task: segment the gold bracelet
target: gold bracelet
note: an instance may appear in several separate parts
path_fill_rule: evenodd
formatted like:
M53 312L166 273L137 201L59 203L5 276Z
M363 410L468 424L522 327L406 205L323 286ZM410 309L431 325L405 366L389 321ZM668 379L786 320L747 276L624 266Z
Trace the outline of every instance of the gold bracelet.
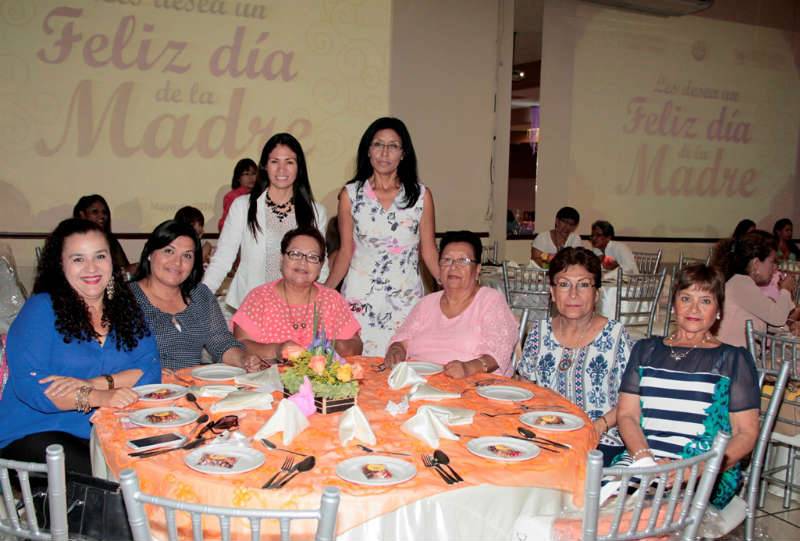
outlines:
M115 387L115 382L113 376L106 374L105 374L101 377L104 377L108 385L108 390L113 390Z
M602 420L605 426L605 428L604 432L608 432L610 427L604 415L601 415L600 419Z
M91 386L83 386L76 392L75 399L75 409L80 412L84 413L88 413L92 409L89 403L89 395L93 389Z
M632 458L635 463L639 458L639 455L643 453L649 454L651 458L654 458L655 456L653 452L650 448L646 447L641 449L632 455Z

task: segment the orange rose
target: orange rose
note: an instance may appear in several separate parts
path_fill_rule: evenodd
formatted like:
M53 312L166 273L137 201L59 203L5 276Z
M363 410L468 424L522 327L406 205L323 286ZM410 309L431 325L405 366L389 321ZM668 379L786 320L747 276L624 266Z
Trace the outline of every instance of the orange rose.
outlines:
M321 355L315 355L317 356L312 356L309 362L309 367L314 373L318 375L322 375L325 371L326 365L326 358Z
M360 380L364 378L365 376L363 365L356 363L353 366L352 371L352 375L353 379Z
M306 350L303 347L296 344L288 344L282 349L281 354L282 358L288 359L293 361Z
M340 381L345 383L351 381L353 374L352 365L348 364L342 364L337 367L336 376Z

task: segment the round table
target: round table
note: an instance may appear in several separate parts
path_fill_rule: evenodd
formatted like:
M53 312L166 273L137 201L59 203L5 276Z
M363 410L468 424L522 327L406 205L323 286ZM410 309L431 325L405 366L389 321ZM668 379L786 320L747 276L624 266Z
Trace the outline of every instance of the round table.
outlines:
M281 490L264 490L260 488L289 454L256 446L267 457L263 465L251 472L229 476L206 475L189 469L183 461L187 451L180 450L148 459L129 458L127 441L160 432L151 428L126 428L123 412L101 408L93 417L96 475L117 478L122 468L136 469L144 492L178 500L233 507L296 509L317 507L323 486L337 486L342 491L337 526L338 539L406 539L478 539L494 540L509 535L515 519L522 510L556 514L566 502L581 505L587 452L595 447L597 438L586 415L558 394L530 383L484 374L457 381L442 374L427 377L430 384L438 388L462 393L462 398L440 401L435 404L468 408L477 411L472 424L450 428L462 436L459 441L442 439L440 445L466 482L447 486L432 469L423 467L420 454L433 452L425 443L401 432L399 426L429 401L411 401L409 412L393 417L385 409L388 400L398 402L410 389L390 390L387 382L389 371L377 371L381 358L353 358L365 366L366 378L362 381L357 401L378 438L374 449L411 453L405 459L418 469L414 479L388 488L354 485L335 476L336 465L344 459L364 455L353 440L343 447L338 439L338 423L342 414L312 415L309 427L291 442L290 450L316 455L317 468L298 477ZM487 379L532 390L535 397L523 403L538 410L557 409L580 416L587 423L577 431L545 433L547 437L571 445L571 450L543 453L526 462L507 463L492 461L474 455L465 448L469 437L515 433L520 423L516 414L491 417L479 414L520 412L519 404L486 399L477 395L475 382ZM240 411L240 432L251 437L275 411ZM292 524L292 534L307 537L316 527L308 520ZM150 516L154 535L163 536L163 512ZM264 523L264 539L277 539L277 524ZM243 523L233 526L237 539L247 539L248 529ZM188 517L179 519L182 535L189 535ZM206 536L218 527L215 519L205 524ZM200 398L200 404L207 409L216 399ZM184 398L174 404L190 407ZM134 408L149 406L153 403L137 403ZM189 378L189 368L178 373ZM271 439L280 445L280 433ZM176 430L189 433L191 426Z

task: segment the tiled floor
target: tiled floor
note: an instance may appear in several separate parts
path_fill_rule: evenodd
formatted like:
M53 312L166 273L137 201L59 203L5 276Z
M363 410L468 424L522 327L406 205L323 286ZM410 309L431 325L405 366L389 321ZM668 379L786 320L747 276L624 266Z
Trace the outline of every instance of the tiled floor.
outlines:
M788 510L783 508L782 498L769 494L766 499L765 506L756 513L756 539L773 540L779 541L790 540L795 541L800 540L800 502L794 500ZM739 541L743 539L743 525L722 539L726 541Z

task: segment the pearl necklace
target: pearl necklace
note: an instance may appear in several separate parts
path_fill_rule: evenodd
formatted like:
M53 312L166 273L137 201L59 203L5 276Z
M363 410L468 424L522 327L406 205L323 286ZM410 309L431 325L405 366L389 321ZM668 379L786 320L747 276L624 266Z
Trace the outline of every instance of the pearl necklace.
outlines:
M670 353L669 355L672 360L676 362L679 362L683 360L695 349L700 345L702 345L706 343L708 339L708 335L704 335L702 340L700 342L693 345L686 351L682 352L683 353L676 352L671 344L665 344L670 348ZM676 338L676 334L674 334L668 338L670 342L675 342ZM687 346L678 346L681 347L689 347Z

